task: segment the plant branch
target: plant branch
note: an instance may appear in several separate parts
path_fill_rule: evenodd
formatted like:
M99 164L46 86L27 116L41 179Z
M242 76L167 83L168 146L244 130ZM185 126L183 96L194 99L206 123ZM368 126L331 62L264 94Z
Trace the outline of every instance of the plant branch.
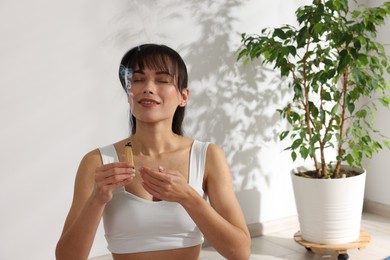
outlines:
M340 140L343 140L344 132L346 117L347 102L346 100L348 85L348 79L349 73L347 69L343 74L342 91L342 110L340 126L339 133L340 136ZM334 171L335 178L338 178L340 174L341 159L338 159ZM343 142L340 141L338 144L338 158L342 158L343 154L343 150L342 148Z
M305 111L306 125L309 136L309 142L311 145L313 137L313 134L311 126L312 121L311 120L311 114L309 104L309 92L307 78L307 60L311 42L309 37L307 41L305 53L303 57L303 75L304 83L303 81L304 91L304 107ZM313 159L316 170L318 177L321 177L322 174L321 174L316 154L314 151L313 158Z

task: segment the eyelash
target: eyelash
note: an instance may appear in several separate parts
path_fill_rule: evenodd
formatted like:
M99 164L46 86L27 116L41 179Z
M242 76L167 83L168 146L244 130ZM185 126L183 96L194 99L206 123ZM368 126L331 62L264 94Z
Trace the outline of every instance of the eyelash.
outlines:
M155 80L156 83L167 84L171 83L170 82L169 80ZM134 83L141 82L145 82L145 79L141 79L143 78L139 79L133 79L132 82Z

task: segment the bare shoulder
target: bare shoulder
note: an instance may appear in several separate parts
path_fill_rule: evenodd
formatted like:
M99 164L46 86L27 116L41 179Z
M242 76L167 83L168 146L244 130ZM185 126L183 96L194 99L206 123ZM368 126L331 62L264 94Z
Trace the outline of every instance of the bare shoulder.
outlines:
M82 162L89 164L96 164L100 165L102 164L101 155L99 149L95 149L91 151L84 155L83 159L82 157Z
M77 175L80 175L91 174L96 168L102 165L102 161L100 151L97 149L95 149L85 154L80 163Z
M216 155L225 156L224 151L217 145L213 143L209 143L207 153L207 155L216 156Z
M95 149L85 154L80 163L77 172L75 183L75 194L76 199L81 198L84 200L89 196L93 189L95 172L96 168L102 165L102 161L99 149Z
M211 143L208 146L206 157L205 172L205 179L209 181L215 180L219 182L224 180L225 181L230 182L231 180L230 171L228 163L224 152L222 148L221 149L218 145Z
M206 169L208 169L208 167L214 167L220 164L221 163L226 164L226 157L224 151L218 145L211 143L208 146L206 157Z

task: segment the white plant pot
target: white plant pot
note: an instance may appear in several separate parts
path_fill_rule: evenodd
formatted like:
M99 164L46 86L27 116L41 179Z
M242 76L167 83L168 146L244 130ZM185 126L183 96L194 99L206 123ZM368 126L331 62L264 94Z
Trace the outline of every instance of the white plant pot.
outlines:
M306 178L295 175L296 172L315 169L312 167L305 166L294 169L291 173L294 192L300 226L300 231L303 239L310 242L324 244L345 244L355 241L359 238L365 186L366 172L364 169L359 169L343 166L341 167L354 170L361 173L357 176L338 179L316 179Z

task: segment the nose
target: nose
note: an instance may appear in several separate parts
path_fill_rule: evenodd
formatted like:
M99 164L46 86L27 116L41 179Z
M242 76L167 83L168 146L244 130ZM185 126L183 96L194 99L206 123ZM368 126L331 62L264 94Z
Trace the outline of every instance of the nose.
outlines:
M145 94L150 93L148 94L153 94L154 92L155 84L154 86L154 81L150 79L148 79L147 81L146 79L146 84L144 86L143 93Z

